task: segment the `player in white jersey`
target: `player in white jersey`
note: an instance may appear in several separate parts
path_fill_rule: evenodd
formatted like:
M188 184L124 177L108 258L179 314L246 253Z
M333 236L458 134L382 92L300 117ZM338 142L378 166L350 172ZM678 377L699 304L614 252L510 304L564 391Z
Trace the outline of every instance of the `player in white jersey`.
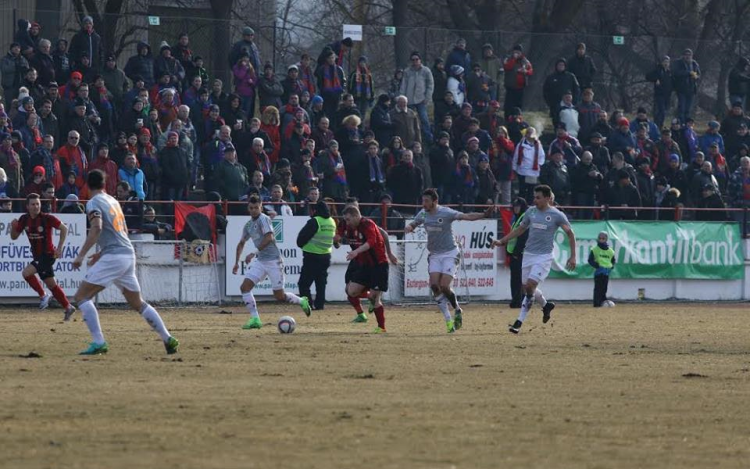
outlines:
M448 333L454 332L462 327L462 311L452 288L453 282L459 262L459 250L454 237L452 227L453 222L459 220L472 221L486 218L494 212L494 206L489 207L485 212L470 213L466 214L438 204L438 192L434 189L426 189L422 195L423 209L417 214L412 222L405 227L405 233L412 233L419 225L424 225L427 233L428 267L430 288L441 312L443 313ZM456 319L452 319L448 306L449 302L454 309Z
M544 324L548 322L555 304L546 300L538 286L545 280L549 273L553 258L554 235L559 227L567 234L571 253L566 265L567 270L574 270L576 266L576 244L575 235L565 214L549 204L553 201L553 195L549 186L539 185L534 188L534 207L528 210L520 225L504 237L493 244L497 246L505 246L509 241L521 235L528 229L529 233L524 252L522 267L522 281L525 292L525 296L518 319L509 327L509 331L518 334L535 299L541 304Z
M283 261L279 250L276 244L271 218L261 212L262 203L257 195L251 195L248 200L248 209L251 219L243 229L243 235L236 248L236 256L232 274L236 275L239 271L239 264L246 242L251 239L258 253L250 253L245 258L245 263L250 265L245 270L245 278L240 287L243 300L251 316L242 329L258 329L262 327L262 323L259 317L256 301L252 292L255 285L269 277L274 297L279 301L299 305L308 317L312 313L308 298L300 297L284 291L285 278Z
M106 177L104 171L94 170L87 175L87 183L91 193L91 198L86 206L86 210L90 226L87 238L79 254L73 262L73 267L77 269L82 265L88 252L96 243L100 250L89 257L87 274L75 295L76 301L92 337L92 343L81 355L95 355L105 353L109 350L101 329L97 310L92 299L109 285L114 284L121 289L122 293L130 307L139 312L146 321L159 335L164 343L167 353L172 354L177 352L179 343L168 331L157 311L142 298L135 270L135 252L129 239L125 218L118 202L104 191Z

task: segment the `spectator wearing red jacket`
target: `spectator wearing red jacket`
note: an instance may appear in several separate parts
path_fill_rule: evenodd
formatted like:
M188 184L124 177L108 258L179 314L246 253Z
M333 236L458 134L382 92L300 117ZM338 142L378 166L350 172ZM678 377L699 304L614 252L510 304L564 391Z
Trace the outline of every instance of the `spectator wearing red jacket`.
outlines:
M503 67L505 74L504 83L506 90L506 95L504 107L504 113L507 117L513 108L523 109L524 91L528 84L528 77L533 74L533 68L531 62L523 55L523 48L519 43L513 47L510 55L505 58L503 63Z

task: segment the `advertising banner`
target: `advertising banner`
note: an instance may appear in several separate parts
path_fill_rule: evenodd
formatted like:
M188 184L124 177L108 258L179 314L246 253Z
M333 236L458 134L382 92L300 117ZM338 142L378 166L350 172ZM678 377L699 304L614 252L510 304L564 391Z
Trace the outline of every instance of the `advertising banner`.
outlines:
M594 269L587 263L589 253L594 246L599 232L606 231L609 235L610 245L615 251L616 264L610 278L643 279L697 279L732 280L744 278L744 256L739 226L735 223L691 222L667 222L580 221L571 223L577 239L577 269L573 272L567 272L564 267L569 255L568 238L562 230L558 230L554 239L554 259L550 278L592 278Z
M37 297L36 293L31 289L23 278L21 272L33 259L31 248L25 232L15 240L11 240L11 223L13 219L18 219L23 214L17 213L0 214L0 297ZM86 239L86 216L82 214L55 214L68 228L68 234L61 258L55 262L55 278L68 297L75 293L81 281L85 278L86 266L82 266L80 270L73 270L72 263L77 256ZM53 230L55 240L52 245L58 246L59 231Z

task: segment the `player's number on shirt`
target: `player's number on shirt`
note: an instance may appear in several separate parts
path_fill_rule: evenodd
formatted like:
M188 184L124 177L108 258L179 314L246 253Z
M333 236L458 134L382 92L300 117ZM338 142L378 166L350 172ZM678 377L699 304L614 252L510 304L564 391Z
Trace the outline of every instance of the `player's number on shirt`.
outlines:
M113 224L114 229L119 232L123 233L127 233L125 222L125 218L123 213L121 209L117 206L111 206L108 213L112 216Z

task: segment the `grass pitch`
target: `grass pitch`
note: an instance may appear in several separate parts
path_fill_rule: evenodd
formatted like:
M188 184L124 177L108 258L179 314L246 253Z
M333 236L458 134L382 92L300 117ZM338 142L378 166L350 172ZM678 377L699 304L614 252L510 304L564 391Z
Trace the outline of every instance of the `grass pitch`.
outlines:
M234 314L216 314L215 310L162 310L166 324L181 342L181 353L167 357L158 338L136 313L104 309L101 320L111 350L107 356L77 357L90 338L78 312L74 323L61 323L62 311L0 309L0 467L5 468L443 468L747 468L750 460L750 332L747 304L722 305L700 304L621 305L611 309L594 309L587 305L558 305L549 324L542 325L539 309L532 312L518 337L506 331L518 312L501 305L467 305L463 330L446 335L442 317L431 308L387 308L388 335L370 335L375 323L350 324L354 312L347 306L333 306L308 318L294 307L260 304L265 327L259 331L240 330L247 317L242 307L229 308ZM295 334L280 335L274 321L290 312L298 320Z

